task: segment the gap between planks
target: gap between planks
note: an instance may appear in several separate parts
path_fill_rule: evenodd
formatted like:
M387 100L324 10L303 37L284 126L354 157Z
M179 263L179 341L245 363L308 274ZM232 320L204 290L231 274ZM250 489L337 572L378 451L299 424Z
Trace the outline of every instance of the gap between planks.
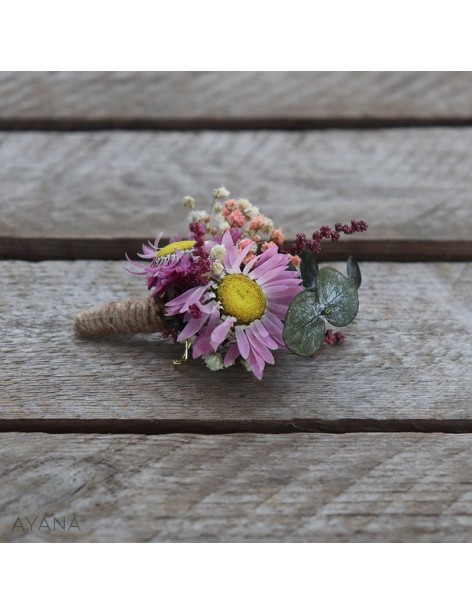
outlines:
M368 117L350 118L340 117L318 118L276 117L251 117L245 118L237 117L161 118L88 118L84 117L68 118L38 118L0 118L0 130L7 132L85 132L118 131L239 131L247 130L256 131L315 131L338 130L373 130L415 128L457 128L472 127L472 117L434 117L430 118L408 117Z
M174 434L223 435L249 433L272 435L282 434L315 433L343 434L352 433L438 433L461 434L472 433L472 419L346 419L324 420L317 419L225 420L157 419L83 419L0 419L0 433L15 432L59 434L106 434L115 435L120 434L163 435Z
M463 262L472 260L472 241L438 240L381 240L359 239L343 241L334 245L328 242L323 243L319 259L323 262L342 260L353 254L359 261L390 262ZM147 240L128 237L115 238L35 237L18 237L0 236L0 260L10 259L37 262L44 260L123 260L125 252L132 255L140 251L142 245ZM163 244L169 241L165 238Z

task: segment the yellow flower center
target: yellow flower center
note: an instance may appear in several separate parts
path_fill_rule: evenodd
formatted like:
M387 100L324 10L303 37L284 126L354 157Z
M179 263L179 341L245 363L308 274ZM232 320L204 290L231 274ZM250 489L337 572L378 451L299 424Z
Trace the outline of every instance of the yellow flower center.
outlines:
M259 285L248 277L242 274L227 274L218 286L217 294L218 298L221 303L226 314L236 317L238 324L248 324L255 320L259 319L265 312L267 303L264 295Z
M183 251L190 250L195 244L195 240L184 240L180 241L174 242L158 250L157 249L156 257L159 258L165 257L174 254L176 250Z

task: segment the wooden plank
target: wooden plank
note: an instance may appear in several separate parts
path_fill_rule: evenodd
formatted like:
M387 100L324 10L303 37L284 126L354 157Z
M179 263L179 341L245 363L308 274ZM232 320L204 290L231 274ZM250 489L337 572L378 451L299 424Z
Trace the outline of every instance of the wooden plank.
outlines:
M142 280L124 273L122 264L86 261L29 263L0 261L0 313L2 333L0 405L2 419L103 419L231 420L256 421L260 420L419 419L472 420L472 382L467 368L471 360L471 340L472 270L470 264L364 264L359 317L346 329L347 341L339 347L325 347L311 360L279 352L275 367L268 367L262 383L238 366L220 373L208 372L201 359L175 371L170 362L179 355L180 349L156 336L94 340L73 339L71 329L73 317L80 309L116 298L144 295Z
M26 435L17 433L0 435L1 484L0 495L0 540L4 542L150 541L161 542L233 542L238 541L327 542L470 542L472 538L472 435L396 435L240 435L209 437L191 435L143 436ZM53 523L54 516L66 525L66 531ZM25 517L34 522L32 531ZM16 522L19 516L25 531ZM52 528L48 532L43 517Z
M185 212L180 204L182 196L189 193L195 196L200 207L207 206L213 188L224 183L236 196L245 195L285 228L288 237L300 231L310 233L322 224L364 218L370 223L368 240L391 239L469 241L472 234L472 218L470 214L472 130L431 129L417 130L286 133L150 133L100 133L86 134L0 133L0 235L12 238L109 238L124 237L140 239L163 230L166 236L185 232Z
M161 120L211 118L289 119L364 118L472 118L472 78L469 72L276 72L0 72L0 120L54 118L126 120Z

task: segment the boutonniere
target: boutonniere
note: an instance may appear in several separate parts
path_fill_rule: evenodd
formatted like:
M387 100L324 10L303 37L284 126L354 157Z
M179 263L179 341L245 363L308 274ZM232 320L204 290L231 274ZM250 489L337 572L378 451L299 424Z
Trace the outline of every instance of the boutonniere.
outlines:
M317 259L323 240L337 241L342 234L353 234L367 230L366 222L353 220L350 225L320 226L309 238L303 233L298 234L294 242L287 245L282 229L245 198L232 199L225 187L214 190L212 202L207 209L199 210L193 197L187 196L182 203L189 209L189 232L187 238L175 237L166 245L161 245L161 235L144 246L139 256L145 262L136 262L128 257L129 271L144 277L151 294L148 298L114 302L83 312L75 318L75 331L81 335L124 334L155 331L184 345L184 357L173 361L175 365L184 363L190 355L195 359L202 358L209 369L215 371L230 367L239 362L261 380L266 364L274 364L274 351L288 350L300 356L312 356L325 341L328 345L344 341L344 333L329 327L341 328L353 321L358 311L358 289L361 283L361 272L353 257L348 258L346 275L331 267L319 268Z

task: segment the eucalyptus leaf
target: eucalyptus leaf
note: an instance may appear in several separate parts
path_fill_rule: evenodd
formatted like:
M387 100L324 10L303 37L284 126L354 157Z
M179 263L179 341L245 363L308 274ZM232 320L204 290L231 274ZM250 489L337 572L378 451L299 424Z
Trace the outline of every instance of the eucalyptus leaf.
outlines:
M328 267L323 267L318 274L319 309L322 315L333 325L339 327L345 326L354 320L357 314L359 305L357 289L352 281L335 269Z
M316 295L311 291L306 290L297 295L289 307L285 321L283 336L285 344L292 352L301 356L310 356L315 353L322 344L325 334L325 325L324 321L319 314L319 307Z
M302 279L303 286L308 290L312 291L316 290L318 270L318 264L314 253L310 250L304 250L301 255L300 271Z
M361 286L362 278L360 268L357 262L353 256L349 256L347 262L347 273L350 280L354 283L356 288L358 288Z

